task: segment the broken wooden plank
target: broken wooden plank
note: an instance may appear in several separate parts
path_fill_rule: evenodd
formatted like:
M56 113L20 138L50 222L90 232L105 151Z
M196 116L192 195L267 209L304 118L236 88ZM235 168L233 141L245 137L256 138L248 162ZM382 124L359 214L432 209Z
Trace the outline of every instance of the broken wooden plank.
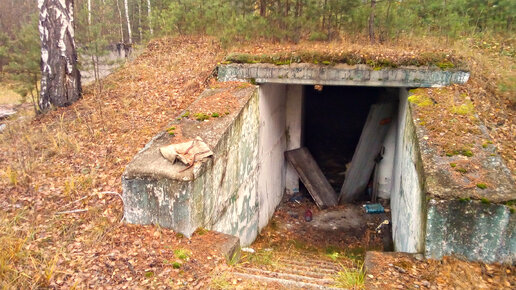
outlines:
M305 185L316 204L321 209L338 205L337 204L337 195L317 164L309 151L305 146L301 148L285 152L285 156L295 169L304 185Z
M341 204L355 200L359 195L363 193L367 186L375 166L375 159L380 151L396 108L396 103L392 101L390 102L380 103L372 105L370 110L360 138L352 159L351 165L348 171L338 199Z

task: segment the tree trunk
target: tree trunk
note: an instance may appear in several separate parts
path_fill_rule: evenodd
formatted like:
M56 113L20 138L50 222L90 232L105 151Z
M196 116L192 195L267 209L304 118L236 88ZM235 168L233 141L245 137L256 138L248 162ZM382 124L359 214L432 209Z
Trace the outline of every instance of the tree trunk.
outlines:
M151 4L150 0L147 0L147 12L150 34L153 35L153 31L152 18Z
M124 4L126 20L127 24L128 38L128 44L131 45L132 45L133 41L132 40L132 35L131 24L129 14L128 4L128 0L124 0Z
M374 30L375 12L376 0L371 0L371 10L369 20L369 35L370 41L373 45L375 42L375 34Z
M141 17L142 19L142 14L141 10L142 0L141 0L137 2L138 8L138 23L139 41L140 43L143 42L142 29L142 24Z
M88 25L91 26L91 0L88 0L87 4L88 12Z
M265 17L266 15L266 0L260 0L260 15L261 17Z
M81 98L81 90L80 73L77 67L77 56L74 38L73 13L73 0L38 0L39 16L39 26L41 45L41 69L42 73L41 77L40 108L43 112L48 110L52 105L60 107L67 106Z
M120 31L121 39L121 44L123 44L125 42L124 37L123 26L122 17L122 13L120 7L119 2L120 1L116 0L117 8L119 16Z

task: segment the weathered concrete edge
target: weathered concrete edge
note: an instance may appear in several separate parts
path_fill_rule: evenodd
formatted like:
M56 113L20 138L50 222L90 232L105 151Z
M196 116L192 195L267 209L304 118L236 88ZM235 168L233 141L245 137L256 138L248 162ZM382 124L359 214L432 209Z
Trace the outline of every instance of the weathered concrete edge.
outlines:
M133 158L124 171L123 178L128 179L155 179L153 180L166 179L184 181L192 181L203 174L211 165L212 158L208 158L196 164L190 169L180 172L186 167L180 163L173 164L162 158L160 153L150 151L156 151L162 146L170 144L174 139L166 131L162 131L153 137ZM205 128L206 123L193 120L177 120L176 118L165 127L180 126L190 130L183 132L186 138L194 139L200 137L214 150L219 147L221 142L227 134L235 120L239 118L248 102L257 92L257 87L251 87L240 89L235 93L245 96L240 101L240 106L235 112L231 112L228 116L209 121L209 128ZM198 102L217 94L228 89L205 89L191 105L177 116L182 115ZM159 164L141 164L141 159L147 159L149 154L158 155ZM165 169L158 172L152 172L146 167L155 167L157 166ZM221 131L218 135L212 133Z
M414 111L416 105L409 102L408 108L412 117L411 122L417 135L417 139L422 167L421 171L424 178L424 189L428 199L443 200L456 200L463 199L484 200L490 203L503 204L507 202L516 200L516 185L508 168L500 155L498 154L486 157L482 162L485 166L485 170L489 172L487 182L497 186L492 186L486 189L481 189L477 187L471 188L465 188L453 182L449 177L449 163L454 161L446 157L439 157L439 153L431 146L425 138L426 133L426 129L415 120L417 116ZM480 139L489 140L490 138L484 125L480 124L478 126L483 135ZM493 148L492 152L495 152Z
M516 214L510 212L510 208L503 203L514 198L514 186L509 185L492 191L493 195L490 199L495 199L499 204L477 200L460 200L459 197L464 197L465 189L458 186L453 186L447 190L446 194L441 193L441 184L434 182L442 172L435 171L428 163L433 161L437 154L433 148L428 145L424 137L424 129L414 118L414 105L409 103L407 113L409 117L406 123L416 135L417 159L416 166L424 194L426 198L421 209L424 219L422 224L423 230L422 240L424 247L424 254L426 258L441 259L445 256L452 255L466 260L490 263L499 263L512 264L516 263ZM496 156L498 163L502 168L495 168L501 172L509 174L500 156ZM498 191L505 191L505 195ZM474 191L480 191L476 187Z
M247 90L249 94L242 99L241 107L228 116L231 121L225 129L217 133L217 139L209 143L216 144L214 150L215 154L214 158L205 159L199 167L202 172L191 180L176 179L158 174L149 176L144 172L142 176L134 175L121 177L124 191L124 212L127 222L139 224L158 224L189 236L200 226L228 234L239 236L242 244L247 245L256 237L258 229L257 220L257 199L252 197L254 187L245 182L240 185L222 189L216 192L210 190L213 186L212 182L216 183L236 178L241 180L252 173L249 168L238 174L223 174L217 177L212 176L211 168L216 167L216 160L222 161L222 165L228 162L227 158L217 157L217 152L223 152L229 144L228 136L238 137L242 128L233 126L235 120L246 120L245 113L252 109L257 110L258 90L254 87ZM242 204L248 204L252 210L243 211L246 215L240 215ZM238 155L241 150L232 150L230 155ZM248 162L239 162L235 164L248 164ZM253 148L257 147L249 143ZM256 138L254 145L258 142Z
M321 85L361 86L390 87L441 87L453 84L463 84L468 81L470 73L466 71L458 71L438 70L430 68L413 67L387 68L375 70L366 65L359 65L353 66L345 65L327 66L307 64L295 64L279 66L268 64L227 64L218 66L218 81L252 81L258 83L280 83L284 84Z
M477 201L439 200L431 199L428 203L427 223L425 245L425 257L435 259L440 259L445 256L453 255L467 260L491 263L516 264L516 214L510 212L509 206L495 204L487 204Z

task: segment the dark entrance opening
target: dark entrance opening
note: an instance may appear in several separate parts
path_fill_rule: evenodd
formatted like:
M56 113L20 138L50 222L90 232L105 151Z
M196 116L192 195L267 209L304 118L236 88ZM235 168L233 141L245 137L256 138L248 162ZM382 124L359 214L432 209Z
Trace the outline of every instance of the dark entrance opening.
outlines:
M386 88L366 87L323 86L321 90L313 86L305 86L304 127L304 143L314 157L317 163L337 194L339 194L345 178L347 166L351 161L359 140L371 106L389 93Z

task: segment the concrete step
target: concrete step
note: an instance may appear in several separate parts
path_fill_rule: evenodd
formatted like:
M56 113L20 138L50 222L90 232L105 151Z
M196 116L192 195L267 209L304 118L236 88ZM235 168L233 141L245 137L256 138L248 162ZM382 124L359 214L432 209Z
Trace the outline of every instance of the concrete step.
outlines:
M334 284L334 280L326 278L318 278L307 276L303 273L299 275L276 270L274 271L265 270L257 268L245 267L236 268L238 272L243 273L258 275L270 277L277 278L287 279L297 281L317 284L324 285L329 285Z
M312 258L307 258L303 257L298 259L287 258L282 256L278 261L282 264L287 265L294 265L300 267L309 268L311 269L316 268L320 270L328 272L333 272L338 271L343 267L336 262L325 261L323 260L319 260Z
M274 270L285 273L305 276L315 278L321 279L325 279L334 276L338 271L333 270L321 269L317 267L307 268L309 267L300 267L296 265L285 265L281 264L283 265L276 265Z
M292 253L288 256L280 256L275 258L277 262L272 265L264 265L249 263L243 263L235 267L231 273L232 276L241 280L245 283L264 283L269 287L276 288L281 285L287 289L336 289L334 285L336 282L333 278L338 272L342 270L342 266L337 262L326 260L324 256L317 256L306 253L301 252L297 253Z
M309 282L300 281L289 279L281 278L266 276L255 274L244 273L238 272L233 272L233 276L246 280L251 281L257 281L268 284L269 283L279 284L282 285L288 289L340 289L336 288L330 286L317 284Z

